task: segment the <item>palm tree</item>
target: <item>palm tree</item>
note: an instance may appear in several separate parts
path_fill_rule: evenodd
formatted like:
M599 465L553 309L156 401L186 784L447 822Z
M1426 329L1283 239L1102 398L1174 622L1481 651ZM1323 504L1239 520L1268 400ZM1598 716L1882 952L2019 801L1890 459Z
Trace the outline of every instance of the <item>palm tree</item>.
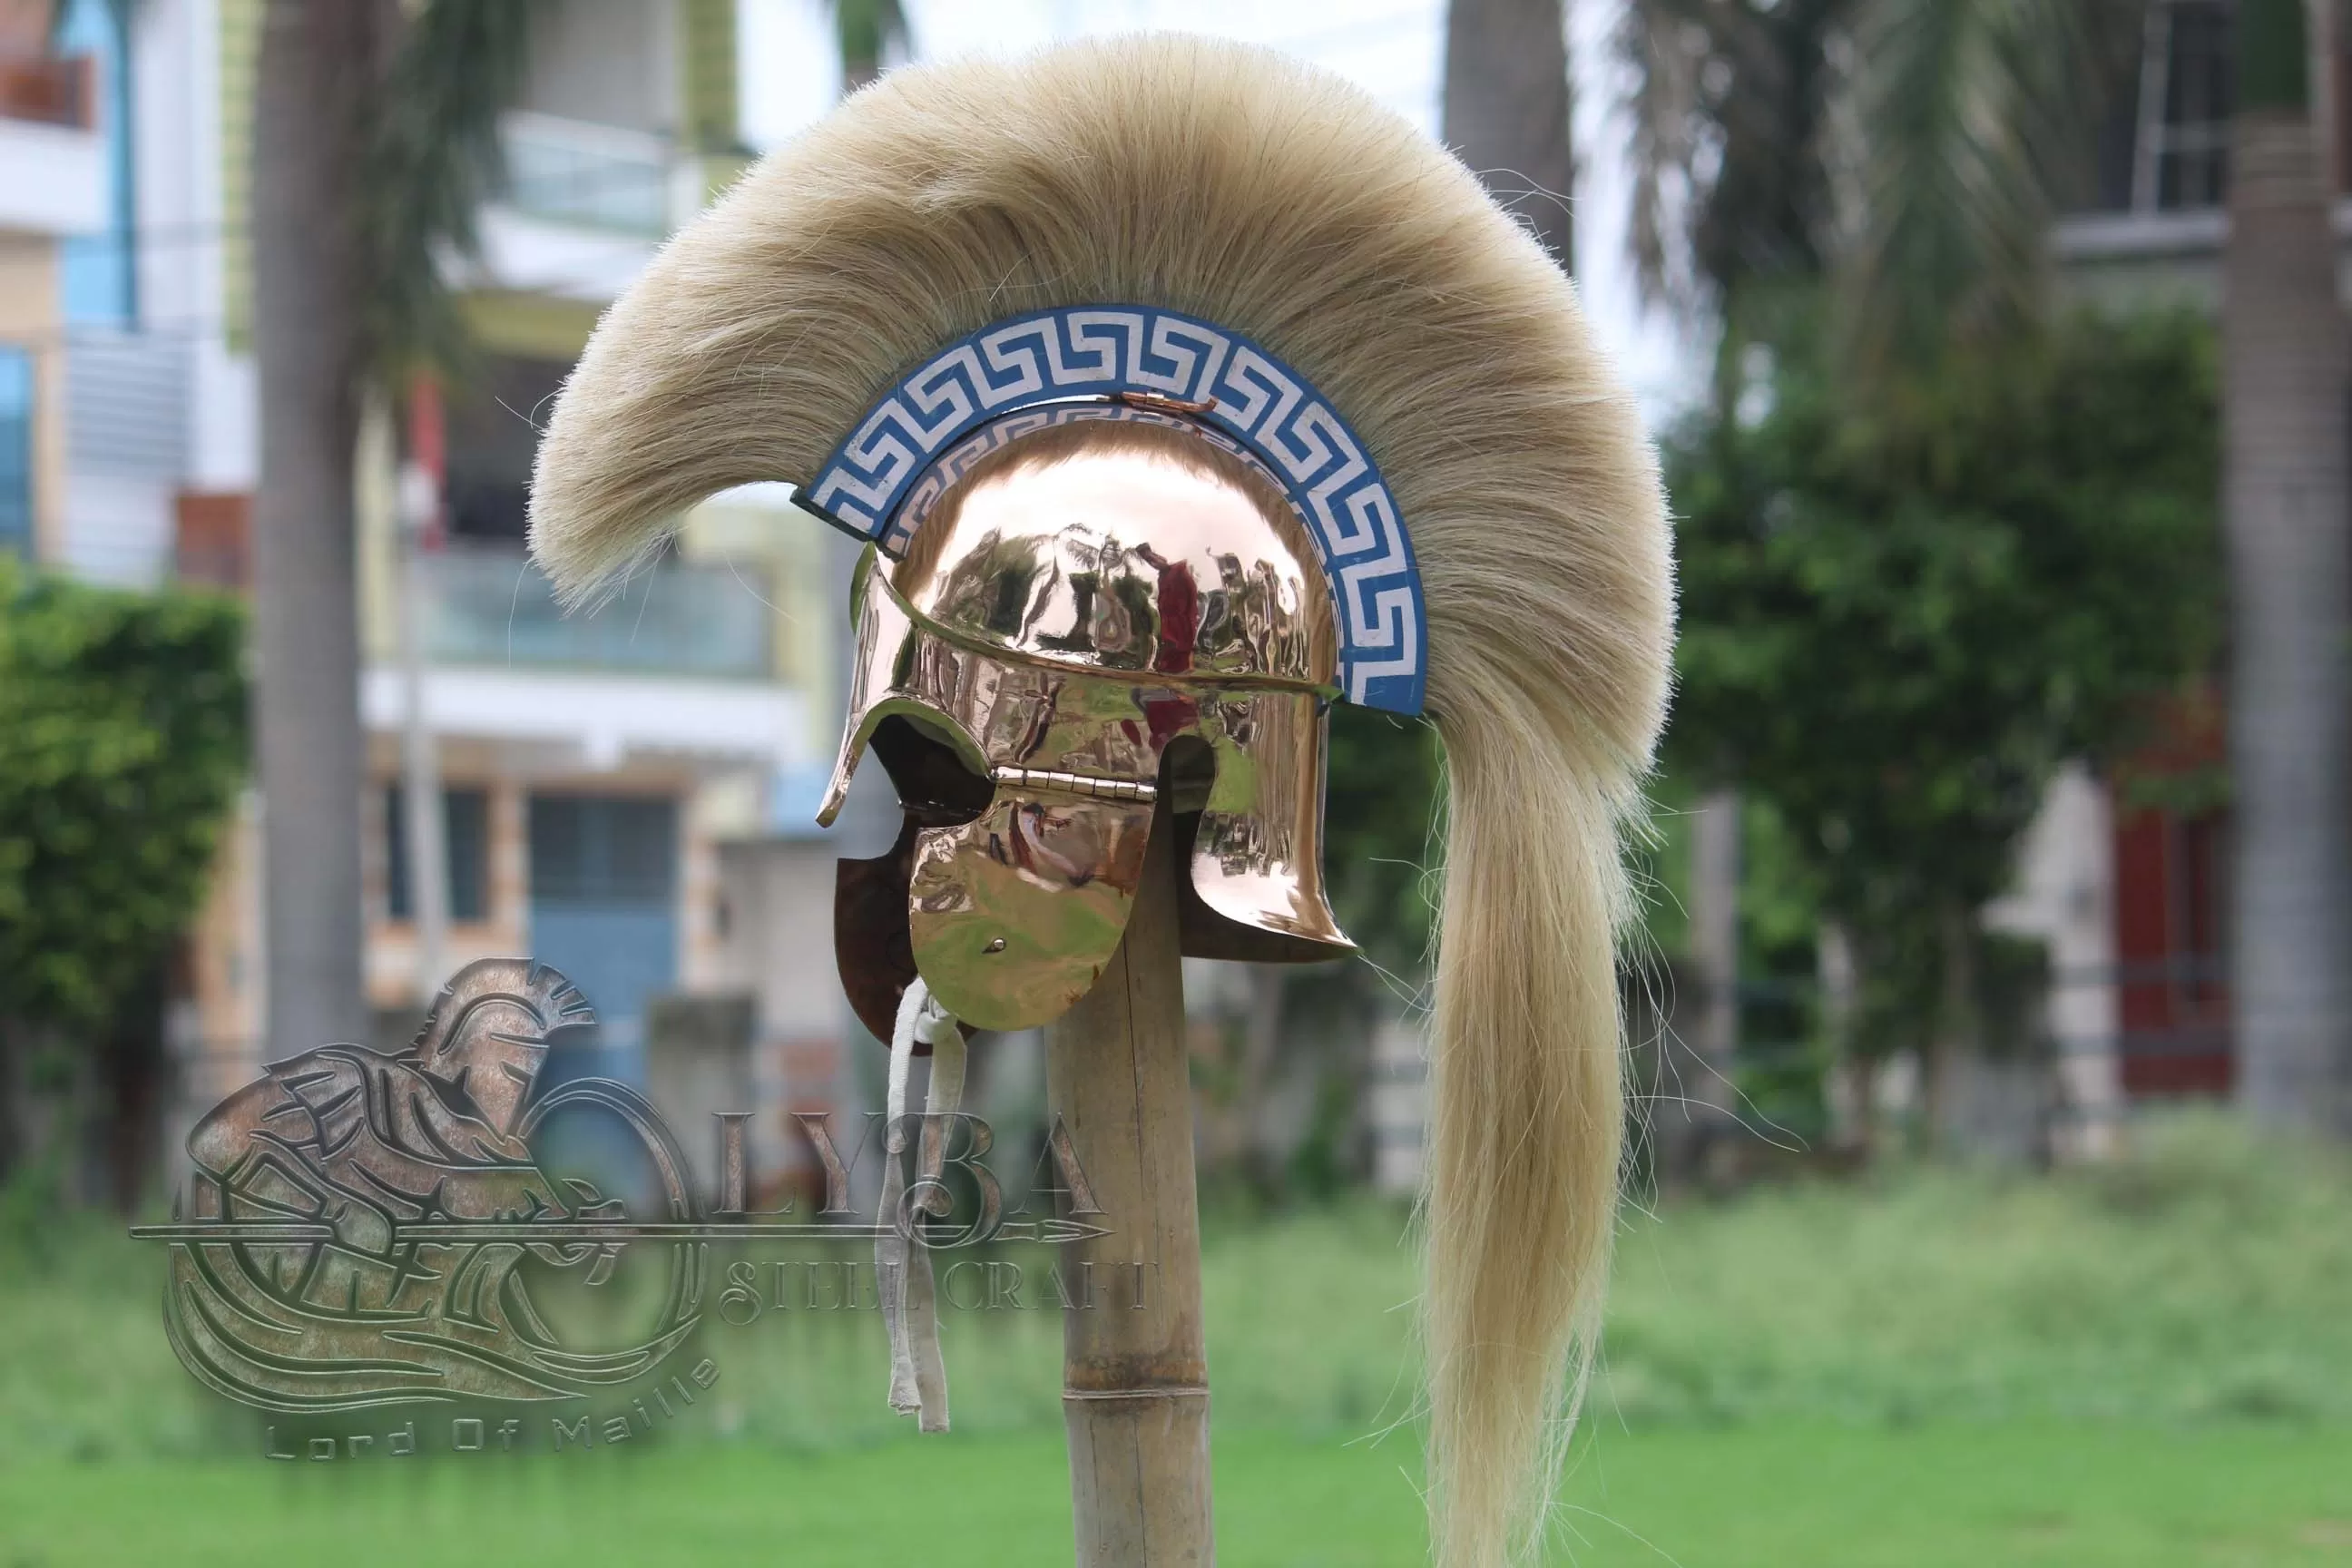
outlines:
M256 702L262 795L267 1009L270 1042L289 1048L365 1037L359 849L365 750L359 712L352 479L362 399L397 390L416 369L448 357L456 331L437 265L443 247L469 243L472 213L494 172L495 119L517 80L525 10L522 0L432 0L419 8L394 0L269 0L263 14L253 129L254 347L259 383L261 463L255 504Z
M1563 268L1573 268L1572 219L1569 200L1575 176L1570 119L1572 107L1562 0L1451 0L1447 9L1442 113L1442 139L1480 176L1495 197L1527 221Z
M1631 237L1638 275L1652 300L1714 310L1723 325L1718 364L1735 363L1759 294L1786 281L1819 278L1834 228L1828 128L1836 72L1833 42L1847 26L1857 0L1786 0L1774 5L1720 0L1632 0L1623 13L1619 50L1633 66L1634 195Z
M2305 11L2298 0L2242 0L2237 11L2237 102L2232 141L2229 237L2223 253L2224 501L2231 595L2231 753L2236 826L2231 963L2241 1095L2264 1119L2352 1132L2345 1080L2352 1002L2352 552L2347 552L2347 332L2337 292L2324 164L2311 119Z
M1721 326L1712 392L1718 419L1729 416L1745 384L1748 346L1820 316L1802 302L1832 288L1840 361L1858 399L1899 398L1931 376L1952 349L2007 335L2035 321L2048 295L2046 234L2054 216L2087 182L2097 126L2146 0L1630 0L1620 47L1635 68L1636 184L1633 244L1648 292L1712 310ZM1737 1011L1722 995L1736 981L1737 885L1698 879L1706 867L1736 868L1736 858L1695 853L1690 900L1693 931L1716 939L1694 944L1704 1012L1696 1043L1712 1055L1736 1042ZM1965 912L1948 910L1938 923L1946 984L1927 1065L1930 1136L1944 1069L1972 1033L1971 946ZM1738 770L1682 747L1683 760L1714 787L1694 837L1722 833ZM1830 908L1821 943L1827 973L1845 973L1831 955L1862 955L1874 944L1848 940L1853 910ZM1843 986L1829 1016L1843 1018Z
M2048 226L2088 176L2095 132L2147 0L1629 0L1620 49L1634 69L1636 182L1633 238L1636 264L1653 290L1710 305L1724 322L1727 350L1745 338L1757 294L1777 284L1839 283L1856 371L1872 375L1929 365L1955 338L1998 331L2032 319L2046 298Z
M1634 102L1636 183L1631 237L1638 275L1649 298L1714 310L1720 321L1712 391L1718 406L1727 407L1737 390L1742 346L1757 334L1776 292L1819 277L1832 221L1826 144L1831 39L1853 8L1853 0L1785 0L1769 6L1706 0L1636 0L1624 12L1620 48L1640 67ZM1742 804L1736 775L1702 759L1689 759L1704 789L1680 825L1688 843L1686 975L1674 986L1674 1027L1661 1035L1651 1128L1662 1180L1701 1178L1713 1143L1735 1118L1734 1079L1740 1044Z
M912 41L899 0L831 0L844 98L877 81L889 55L910 53ZM866 1113L886 1103L885 1053L870 1048L864 1026L845 997L836 1005L840 1043L829 1099L841 1125L861 1126ZM853 853L879 853L898 831L901 813L883 777L861 777L862 789L853 789L835 828L845 842L870 847ZM856 639L847 594L839 592L830 597L835 669L848 671ZM851 582L860 546L840 533L826 529L832 583ZM984 1104L988 1073L997 1052L974 1052L967 1063L966 1103ZM857 1203L870 1207L878 1194L879 1167L854 1169ZM843 684L836 699L845 704L847 689Z

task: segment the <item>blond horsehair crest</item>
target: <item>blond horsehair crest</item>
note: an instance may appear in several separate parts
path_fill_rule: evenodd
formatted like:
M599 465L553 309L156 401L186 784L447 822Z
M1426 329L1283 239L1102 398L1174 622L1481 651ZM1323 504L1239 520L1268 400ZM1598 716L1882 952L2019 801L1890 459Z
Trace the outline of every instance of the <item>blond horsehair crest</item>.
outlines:
M1323 895L1324 730L1335 700L1430 719L1445 744L1448 799L1432 1031L1424 1328L1433 1542L1448 1565L1498 1563L1539 1531L1557 1441L1580 1385L1607 1267L1622 1114L1614 932L1629 907L1619 850L1663 717L1673 614L1666 526L1652 448L1559 268L1452 155L1344 80L1263 50L1159 34L895 71L762 163L667 248L605 317L553 413L533 487L532 547L568 594L585 595L643 556L683 508L733 484L788 479L804 508L871 543L853 586L857 633L835 795L870 753L896 784L906 822L888 856L843 866L835 914L844 982L861 1016L904 1056L929 1044L934 1089L961 1081L963 1024L1009 1029L1049 1022L1086 994L1121 941L1156 820L1175 835L1183 951L1258 962L1327 958L1349 950ZM933 1413L919 1346L897 1401Z

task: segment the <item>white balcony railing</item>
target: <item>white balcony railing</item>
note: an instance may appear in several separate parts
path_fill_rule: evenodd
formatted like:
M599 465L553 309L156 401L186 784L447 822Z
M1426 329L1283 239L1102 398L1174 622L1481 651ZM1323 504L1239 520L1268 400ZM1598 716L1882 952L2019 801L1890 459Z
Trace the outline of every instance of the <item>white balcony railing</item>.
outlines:
M658 239L671 228L674 149L666 138L622 128L525 111L514 111L501 121L501 143L507 167L506 205L521 215L551 222Z
M91 131L30 119L0 115L0 228L54 237L97 234L106 226L109 182L102 136Z
M548 579L518 550L458 548L432 554L423 562L426 593L423 629L425 654L434 665L605 671L735 680L769 679L772 672L769 613L754 570L673 561L637 574L616 595L593 610L564 615Z

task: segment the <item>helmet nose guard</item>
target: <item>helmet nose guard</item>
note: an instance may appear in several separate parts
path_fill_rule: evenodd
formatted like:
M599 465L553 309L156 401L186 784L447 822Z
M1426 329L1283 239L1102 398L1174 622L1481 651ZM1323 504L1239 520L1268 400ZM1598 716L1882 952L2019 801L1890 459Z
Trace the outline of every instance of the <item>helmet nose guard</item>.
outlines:
M1066 424L994 446L929 498L905 558L894 563L870 551L852 592L858 633L843 743L821 820L830 822L866 750L877 752L898 791L907 823L888 855L839 864L835 941L844 985L866 1027L887 1038L903 989L919 971L941 1005L971 1026L1009 1031L1049 1023L1088 991L1123 937L1154 813L1166 799L1191 872L1180 889L1181 938L1188 955L1268 962L1327 960L1351 952L1323 896L1319 845L1325 715L1337 668L1329 593L1277 489L1234 482L1232 455L1181 461L1194 436L1171 416L1139 433L1129 410L1114 424Z

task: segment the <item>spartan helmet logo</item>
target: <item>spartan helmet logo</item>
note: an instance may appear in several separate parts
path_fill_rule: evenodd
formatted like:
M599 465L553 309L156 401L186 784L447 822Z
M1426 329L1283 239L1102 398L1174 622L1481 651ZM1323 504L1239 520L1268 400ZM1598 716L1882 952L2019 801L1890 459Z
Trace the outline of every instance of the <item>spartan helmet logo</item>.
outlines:
M906 816L897 845L880 859L840 863L835 937L844 984L866 1026L887 1039L900 994L919 972L940 1004L970 1026L1007 1031L1049 1023L1086 994L1120 943L1157 806L1165 793L1190 874L1180 889L1182 947L1192 956L1307 962L1353 951L1327 907L1319 857L1326 710L1339 690L1331 595L1301 521L1279 486L1251 457L1182 414L1098 400L999 420L944 453L911 494L892 537L909 541L897 561L869 548L852 591L857 641L845 733L822 822L834 820L856 765L870 749L891 776Z

